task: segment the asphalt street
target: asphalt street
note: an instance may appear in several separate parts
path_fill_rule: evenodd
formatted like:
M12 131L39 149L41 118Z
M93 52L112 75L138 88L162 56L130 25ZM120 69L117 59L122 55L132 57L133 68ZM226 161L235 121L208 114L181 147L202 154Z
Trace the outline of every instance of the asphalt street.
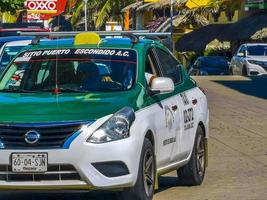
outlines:
M154 200L163 200L167 199L176 200L240 200L265 200L267 196L267 77L246 78L236 76L232 77L196 77L197 83L207 91L209 101L210 113L209 165L206 178L202 186L194 187L187 187L178 182L174 172L160 178L160 187L155 196ZM116 193L102 192L81 192L64 191L58 192L30 191L26 192L14 191L0 191L0 200L95 200L109 200L116 199Z

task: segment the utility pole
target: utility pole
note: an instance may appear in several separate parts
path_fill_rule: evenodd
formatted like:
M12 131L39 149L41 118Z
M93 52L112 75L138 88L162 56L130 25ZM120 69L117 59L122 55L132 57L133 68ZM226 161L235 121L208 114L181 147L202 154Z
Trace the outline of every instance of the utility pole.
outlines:
M174 0L170 0L170 25L171 39L171 48L173 49L171 49L174 54L174 43L173 38L174 40L173 34L174 30L173 32L173 19L174 11L173 7L174 3Z
M87 14L87 4L88 0L83 0L85 4L84 7L85 12L84 10L85 17L85 31L88 31L88 27Z

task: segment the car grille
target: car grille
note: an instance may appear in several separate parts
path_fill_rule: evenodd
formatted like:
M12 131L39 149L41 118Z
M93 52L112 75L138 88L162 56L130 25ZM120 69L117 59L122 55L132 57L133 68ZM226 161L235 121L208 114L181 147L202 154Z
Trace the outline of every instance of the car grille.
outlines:
M81 129L82 125L87 124L80 122L75 122L75 123L43 124L0 124L0 148L5 149L35 149L56 148L62 148L65 142L76 132ZM38 132L40 136L38 141L34 144L30 144L26 142L25 137L26 133L33 130Z
M49 181L56 181L77 180L81 180L81 178L79 174L75 168L71 165L49 165L48 168L47 172L43 173L25 173L21 174L17 173L13 173L10 165L0 165L0 181L13 182L28 182Z

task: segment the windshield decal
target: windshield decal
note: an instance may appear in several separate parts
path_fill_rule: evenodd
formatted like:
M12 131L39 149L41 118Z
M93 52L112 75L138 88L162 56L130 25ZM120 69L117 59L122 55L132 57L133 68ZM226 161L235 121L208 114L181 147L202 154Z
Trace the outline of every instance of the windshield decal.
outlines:
M24 57L31 58L35 57L46 56L52 56L71 55L99 55L106 56L125 57L136 57L136 55L132 52L128 50L114 49L105 49L87 48L81 48L77 49L58 49L46 50L30 51L26 52L21 56Z

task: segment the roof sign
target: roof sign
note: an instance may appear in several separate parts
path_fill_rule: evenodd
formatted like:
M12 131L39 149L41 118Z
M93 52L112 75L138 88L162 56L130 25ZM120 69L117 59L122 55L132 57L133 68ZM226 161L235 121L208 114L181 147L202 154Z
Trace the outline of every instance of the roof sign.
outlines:
M67 0L26 0L25 4L26 4L27 13L30 14L35 13L33 14L38 14L45 15L41 18L46 18L48 19L54 16L56 16L60 14L65 11Z
M85 33L81 33L76 35L75 38L74 44L77 45L84 45L82 44L90 45L94 45L95 43L95 45L99 44L101 40L100 36L96 33L92 33L86 32Z

